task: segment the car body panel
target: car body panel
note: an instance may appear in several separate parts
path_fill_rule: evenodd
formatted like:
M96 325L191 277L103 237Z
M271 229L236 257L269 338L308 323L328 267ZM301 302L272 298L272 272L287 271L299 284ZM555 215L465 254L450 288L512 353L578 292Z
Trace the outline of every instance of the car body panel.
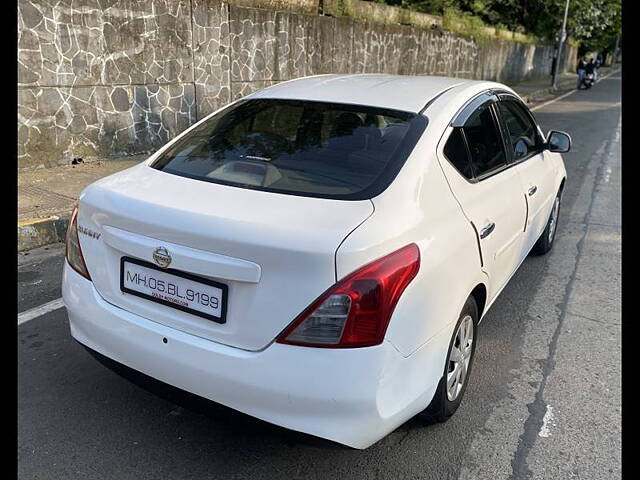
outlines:
M528 204L528 212L527 228L523 245L523 252L527 252L531 249L546 227L547 221L562 179L558 178L561 168L556 154L548 151L543 151L516 165L519 174L523 185Z

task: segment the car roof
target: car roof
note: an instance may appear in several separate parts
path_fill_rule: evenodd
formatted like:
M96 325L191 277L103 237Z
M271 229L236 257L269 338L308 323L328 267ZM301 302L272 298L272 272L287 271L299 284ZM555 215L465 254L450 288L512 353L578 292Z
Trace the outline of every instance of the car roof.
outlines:
M448 77L428 76L413 76L382 74L327 74L300 78L280 83L250 95L250 98L272 98L306 100L374 106L417 113L424 109L425 105L444 91L464 85L468 86L487 82Z

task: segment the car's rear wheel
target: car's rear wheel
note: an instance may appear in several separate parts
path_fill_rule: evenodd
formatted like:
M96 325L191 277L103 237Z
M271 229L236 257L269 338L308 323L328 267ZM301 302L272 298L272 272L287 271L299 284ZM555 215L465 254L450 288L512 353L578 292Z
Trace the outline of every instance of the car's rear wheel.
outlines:
M444 422L453 415L460 405L468 383L474 358L477 334L478 314L477 305L473 297L469 297L464 306L457 323L449 347L444 372L432 401L422 414L429 422Z
M561 192L558 192L554 202L550 216L544 231L538 240L534 245L531 251L534 255L543 255L550 251L553 245L557 228L559 218L561 198Z

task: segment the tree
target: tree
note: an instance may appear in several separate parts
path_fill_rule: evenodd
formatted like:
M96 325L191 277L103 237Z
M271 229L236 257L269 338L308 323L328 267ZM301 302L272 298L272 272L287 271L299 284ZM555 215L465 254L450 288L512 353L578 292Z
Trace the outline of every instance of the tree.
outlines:
M594 51L612 51L614 47L616 37L621 34L621 5L619 0L582 0L579 5L570 15L571 20L570 24L572 36L580 42L580 49L585 52Z
M476 16L489 25L506 28L515 31L523 31L553 43L559 34L566 0L374 0L381 3L385 3L426 13L442 15L447 9L455 9ZM612 50L615 39L621 32L621 0L571 0L567 28L568 35L581 44L581 48L588 51Z

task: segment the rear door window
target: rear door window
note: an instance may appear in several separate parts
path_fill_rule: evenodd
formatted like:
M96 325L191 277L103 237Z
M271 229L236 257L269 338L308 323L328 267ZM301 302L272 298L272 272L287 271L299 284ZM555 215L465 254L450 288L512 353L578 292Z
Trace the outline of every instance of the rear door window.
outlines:
M444 147L443 153L454 167L467 179L472 179L473 173L468 153L462 131L460 128L454 128Z
M170 173L210 182L275 192L332 198L359 199L370 198L384 190L393 179L410 153L426 126L426 117L412 113L373 107L307 101L268 99L254 99L240 102L209 119L179 140L154 163L151 167Z
M506 165L506 158L503 141L493 112L491 103L485 103L473 112L462 128L466 140L475 177L481 177L499 169Z

